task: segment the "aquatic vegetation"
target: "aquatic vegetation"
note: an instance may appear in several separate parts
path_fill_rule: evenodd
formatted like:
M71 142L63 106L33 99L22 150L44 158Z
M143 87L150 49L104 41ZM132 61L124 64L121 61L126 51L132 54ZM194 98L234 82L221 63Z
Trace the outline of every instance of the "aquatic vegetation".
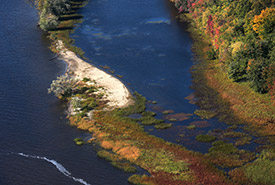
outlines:
M157 104L157 101L152 101L152 104Z
M210 119L216 116L216 113L212 111L208 110L195 110L194 114L195 114L202 118L203 119Z
M102 65L99 66L104 69L106 70L111 68L110 67L106 65L102 66Z
M241 146L246 144L250 144L250 142L252 139L252 137L240 137L242 138L238 138L235 142L234 145L237 146Z
M174 118L167 119L171 122L174 122L179 121L175 118Z
M210 125L210 123L206 121L193 121L195 122L191 122L190 125L194 125L199 128L203 128L211 126Z
M229 137L233 138L240 137L248 137L249 135L245 133L241 132L236 132L230 131L232 132L225 132L223 135L223 137Z
M174 112L173 110L166 110L161 113L164 115L170 114Z
M107 70L111 73L114 74L115 72L115 70ZM128 83L128 85L129 85L129 84Z
M197 140L201 142L211 142L217 139L216 138L215 136L207 135L197 135L196 137L196 141Z
M84 144L85 142L84 143L83 139L79 138L75 138L74 141L76 144L80 146Z
M142 112L141 115L145 117L148 116L152 116L152 117L156 116L156 113L155 112L145 111L146 112Z
M173 114L165 115L164 118L170 121L174 120L175 121L183 121L191 118L189 117L193 115L192 114L186 113L175 113L177 114Z
M241 132L240 132L228 131L230 132L226 132L221 136L223 137L238 138L235 142L235 145L237 146L246 145L244 144L249 144L252 139L252 137L245 133Z
M116 75L117 77L122 78L124 77L121 75Z
M171 123L161 123L154 126L156 129L166 129L172 127L173 124Z
M149 116L143 116L142 118L138 119L139 122L140 120L142 124L145 125L151 125L164 123L164 120L153 118L155 117Z
M194 125L190 125L186 127L187 129L191 130L196 129L196 126Z
M193 93L188 96L184 98L190 101L188 102L191 104L196 104L196 100L197 101L196 97L194 93Z

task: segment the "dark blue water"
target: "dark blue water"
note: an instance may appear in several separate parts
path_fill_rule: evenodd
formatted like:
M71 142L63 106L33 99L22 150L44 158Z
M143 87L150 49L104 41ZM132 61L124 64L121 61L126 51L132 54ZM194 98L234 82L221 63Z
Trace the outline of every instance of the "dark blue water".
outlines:
M81 184L78 180L83 179L86 183L99 185L106 184L127 184L127 178L132 174L126 174L110 165L104 160L98 159L92 145L86 145L82 147L76 146L72 140L76 137L81 137L86 138L87 134L71 127L66 119L59 119L64 116L65 106L52 95L47 94L47 89L52 80L58 75L62 74L65 68L64 64L59 61L48 61L54 56L49 49L49 42L36 25L38 17L36 10L23 0L10 0L8 1L2 1L0 7L0 18L1 22L0 35L0 124L0 185L62 185ZM20 155L17 153L24 153Z

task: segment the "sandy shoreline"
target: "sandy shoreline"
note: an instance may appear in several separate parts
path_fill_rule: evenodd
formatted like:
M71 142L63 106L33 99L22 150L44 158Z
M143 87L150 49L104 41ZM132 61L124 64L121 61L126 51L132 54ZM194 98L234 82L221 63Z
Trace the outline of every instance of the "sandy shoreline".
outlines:
M106 99L109 100L108 105L113 108L122 108L133 103L130 92L122 82L116 78L97 68L90 64L84 61L80 58L73 52L66 49L63 45L62 41L58 41L57 48L59 50L60 58L61 59L65 61L68 65L67 71L71 71L74 73L75 77L82 80L84 77L89 78L96 81L97 85L100 86L104 87L105 91L106 96L107 95Z

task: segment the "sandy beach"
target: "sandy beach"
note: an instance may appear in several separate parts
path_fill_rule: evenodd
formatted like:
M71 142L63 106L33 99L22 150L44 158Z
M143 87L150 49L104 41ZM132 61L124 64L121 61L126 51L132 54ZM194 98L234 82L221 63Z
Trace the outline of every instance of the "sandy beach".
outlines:
M114 77L84 61L80 58L73 52L65 48L62 42L63 41L58 41L57 48L59 50L60 58L61 59L65 61L68 65L68 70L73 72L76 78L81 79L85 77L95 81L98 86L104 87L106 96L106 98L109 102L108 103L109 106L113 108L121 108L125 107L133 102L131 98L131 95L129 91L121 81Z

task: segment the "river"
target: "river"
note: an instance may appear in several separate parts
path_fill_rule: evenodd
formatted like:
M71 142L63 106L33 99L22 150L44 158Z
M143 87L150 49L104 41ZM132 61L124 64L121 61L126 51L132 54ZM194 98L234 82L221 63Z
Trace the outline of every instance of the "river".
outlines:
M64 73L65 64L57 60L50 61L53 55L49 49L49 41L36 24L38 19L36 10L24 0L10 0L1 2L0 13L2 26L0 30L0 53L1 59L0 67L1 87L0 102L0 120L1 125L0 134L0 185L24 185L28 184L43 185L93 184L98 185L117 184L122 185L127 184L127 178L132 175L123 172L113 167L106 161L97 157L93 145L76 146L72 140L77 137L87 138L91 135L70 126L65 116L66 106L52 95L47 94L47 89L52 80ZM92 60L92 64L99 67L107 65L118 74L123 76L122 80L131 91L137 91L142 94L148 99L157 101L157 105L148 104L148 110L157 110L157 117L162 118L161 111L170 109L177 113L193 113L198 107L184 98L193 92L190 88L192 83L190 68L193 64L193 58L191 50L192 41L186 31L184 25L175 18L177 13L172 4L165 0L153 0L149 1L141 0L132 1L122 0L113 1L103 0L92 0L79 12L84 15L84 22L77 27L75 32L72 36L76 39L76 46L81 47L85 52L85 56ZM208 128L199 128L194 131L186 130L186 126L195 121L200 121L199 117L193 115L187 120L174 122L172 128L162 131L146 127L147 131L170 141L179 143L188 148L205 153L211 144L201 144L193 139L199 133L205 133L214 128L226 128L225 124L219 122L215 119L210 120ZM179 134L188 135L182 139Z

